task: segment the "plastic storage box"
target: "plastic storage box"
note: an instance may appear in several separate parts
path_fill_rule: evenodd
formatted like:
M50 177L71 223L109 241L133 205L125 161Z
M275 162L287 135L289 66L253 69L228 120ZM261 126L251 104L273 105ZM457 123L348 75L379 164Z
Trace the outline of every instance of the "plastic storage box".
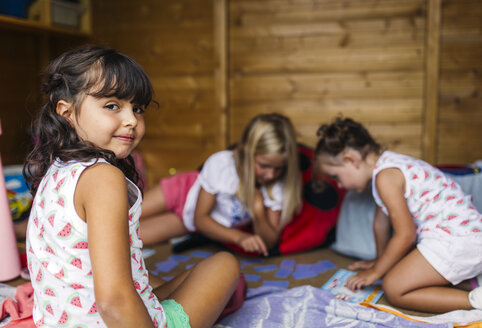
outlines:
M27 16L27 9L28 5L34 0L0 0L0 14L4 15L15 16L21 18L26 18Z
M80 20L85 8L81 5L77 3L64 1L60 0L51 0L51 19L53 25L58 25L77 29L80 25Z

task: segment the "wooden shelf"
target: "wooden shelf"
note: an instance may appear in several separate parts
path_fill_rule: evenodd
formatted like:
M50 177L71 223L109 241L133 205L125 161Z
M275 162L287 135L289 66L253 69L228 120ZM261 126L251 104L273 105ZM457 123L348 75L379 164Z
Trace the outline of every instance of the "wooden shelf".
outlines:
M63 3L61 1L51 0L37 0L31 4L28 10L28 18L19 18L0 14L0 28L43 34L52 34L83 37L88 37L92 34L91 25L91 15L90 0L80 0L79 3L83 11L80 15L78 28L55 25L52 21L52 10L55 8L59 9L59 3Z
M31 20L18 18L10 16L2 15L0 13L0 27L3 29L9 29L30 32L43 33L60 34L65 35L85 37L89 37L91 34L75 29L49 25L35 21Z

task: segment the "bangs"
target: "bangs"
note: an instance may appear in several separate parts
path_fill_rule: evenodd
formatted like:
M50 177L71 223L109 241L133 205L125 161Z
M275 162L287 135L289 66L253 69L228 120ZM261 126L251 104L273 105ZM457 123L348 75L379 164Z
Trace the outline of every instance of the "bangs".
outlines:
M89 73L90 77L87 88L91 90L87 93L94 97L114 97L124 100L128 100L137 105L148 106L152 99L152 86L148 77L142 68L138 64L128 57L118 53L113 52L102 57L92 69Z

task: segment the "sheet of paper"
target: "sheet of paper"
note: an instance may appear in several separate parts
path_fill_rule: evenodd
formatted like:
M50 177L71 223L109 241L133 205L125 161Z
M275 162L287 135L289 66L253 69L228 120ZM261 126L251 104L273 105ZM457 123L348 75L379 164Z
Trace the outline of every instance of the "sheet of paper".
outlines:
M383 294L381 287L381 281L379 281L375 284L356 291L352 291L345 286L347 279L351 276L355 274L355 272L343 269L339 269L321 288L322 289L327 290L334 294L337 298L351 302L356 303L364 302L375 303L380 299Z

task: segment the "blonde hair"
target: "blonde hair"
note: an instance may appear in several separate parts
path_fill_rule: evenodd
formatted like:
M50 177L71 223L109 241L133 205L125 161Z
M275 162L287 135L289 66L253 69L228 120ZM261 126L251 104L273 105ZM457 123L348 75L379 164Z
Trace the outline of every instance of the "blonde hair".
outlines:
M246 207L249 213L253 216L253 212L256 182L254 163L254 159L256 155L262 155L285 154L287 159L285 168L282 174L277 180L282 180L284 184L282 211L281 214L281 228L293 219L294 214L300 210L302 202L301 197L301 191L302 185L295 131L289 119L283 115L277 114L262 114L253 118L246 127L244 131L240 142L234 155L235 156L236 168L239 178L239 187L237 193L238 198ZM276 181L266 186L269 196L271 197L271 190Z

